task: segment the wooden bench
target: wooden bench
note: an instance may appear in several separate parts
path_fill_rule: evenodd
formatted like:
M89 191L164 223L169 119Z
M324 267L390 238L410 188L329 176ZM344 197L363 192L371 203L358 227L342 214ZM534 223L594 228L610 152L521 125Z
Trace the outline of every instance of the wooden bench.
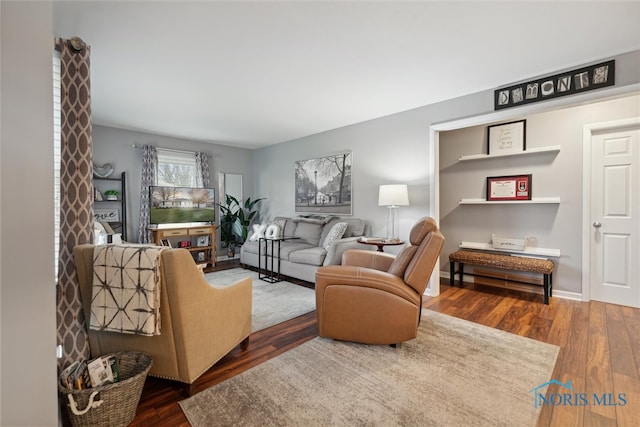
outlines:
M519 271L542 274L544 279L543 283L544 295L544 303L549 305L549 297L552 293L552 275L554 268L554 264L551 260L513 255L505 255L465 250L459 250L449 255L450 265L450 284L455 287L455 274L459 272L460 284L462 287L464 272L464 264L468 264L506 270ZM455 267L456 261L459 265L459 269L456 271ZM474 276L482 276L478 274L465 273Z

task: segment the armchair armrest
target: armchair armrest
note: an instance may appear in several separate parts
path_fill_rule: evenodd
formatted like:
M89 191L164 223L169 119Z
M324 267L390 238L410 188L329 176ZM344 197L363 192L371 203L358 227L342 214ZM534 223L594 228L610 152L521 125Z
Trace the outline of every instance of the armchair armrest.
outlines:
M418 305L420 304L420 295L400 278L390 273L368 268L356 266L343 266L325 266L319 269L316 273L316 296L321 300L326 288L333 285L337 285L350 286L381 290L387 293L392 294Z
M370 250L357 249L353 250L349 250L344 252L342 260L342 265L356 266L368 268L386 272L394 261L395 257L396 256L389 254Z

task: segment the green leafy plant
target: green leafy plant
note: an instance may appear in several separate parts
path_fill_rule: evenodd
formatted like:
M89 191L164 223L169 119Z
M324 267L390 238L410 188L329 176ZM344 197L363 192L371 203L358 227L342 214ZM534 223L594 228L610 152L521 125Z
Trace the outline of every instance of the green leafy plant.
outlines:
M249 228L251 225L255 216L258 212L256 207L260 201L264 200L264 198L256 199L252 201L251 198L247 198L237 212L237 219L234 225L234 231L236 235L239 235L241 243L244 243L248 237ZM239 202L236 199L236 203L240 206Z
M117 196L121 193L117 190L107 190L103 193L107 196L111 196L109 195L116 196Z
M232 247L236 242L237 236L234 234L233 227L238 218L237 213L240 208L238 201L232 196L226 195L225 205L219 204L221 212L220 224L221 236L221 242L223 247Z
M248 237L249 229L258 211L257 206L264 198L252 200L248 198L242 203L236 198L230 195L226 195L225 200L225 204L219 204L221 211L220 227L221 231L221 240L223 247L227 247L244 243Z

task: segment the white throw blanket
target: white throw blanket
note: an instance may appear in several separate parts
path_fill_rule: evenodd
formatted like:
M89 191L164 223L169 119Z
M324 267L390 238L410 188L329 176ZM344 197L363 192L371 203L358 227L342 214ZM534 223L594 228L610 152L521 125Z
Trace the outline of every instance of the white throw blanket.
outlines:
M90 329L150 336L160 334L160 255L165 248L154 246L124 245L95 246L93 260L94 266L90 323Z

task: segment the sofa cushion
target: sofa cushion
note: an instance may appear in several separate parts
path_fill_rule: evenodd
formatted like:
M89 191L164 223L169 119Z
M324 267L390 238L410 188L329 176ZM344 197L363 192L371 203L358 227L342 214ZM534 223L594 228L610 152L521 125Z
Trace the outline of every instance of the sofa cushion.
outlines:
M295 240L286 240L280 242L280 258L287 261L291 252L304 249L312 248L314 246L297 239ZM263 241L261 250L257 242L246 241L243 246L243 250L248 253L264 255L265 247L265 243ZM266 242L267 253L271 255L271 240ZM278 243L277 241L273 241L273 247L275 252L277 253Z
M321 233L323 229L323 225L321 224L306 222L298 221L293 236L313 246L319 246L320 238Z
M313 265L322 266L327 252L321 247L310 247L310 248L293 251L289 253L289 261L295 263Z
M325 250L329 250L332 245L343 236L346 230L347 226L347 222L339 222L334 224L324 239L322 245Z
M283 233L284 237L292 237L294 236L294 232L297 226L297 222L294 221L289 218L285 217L276 217L275 216L274 221L284 221L283 229Z

